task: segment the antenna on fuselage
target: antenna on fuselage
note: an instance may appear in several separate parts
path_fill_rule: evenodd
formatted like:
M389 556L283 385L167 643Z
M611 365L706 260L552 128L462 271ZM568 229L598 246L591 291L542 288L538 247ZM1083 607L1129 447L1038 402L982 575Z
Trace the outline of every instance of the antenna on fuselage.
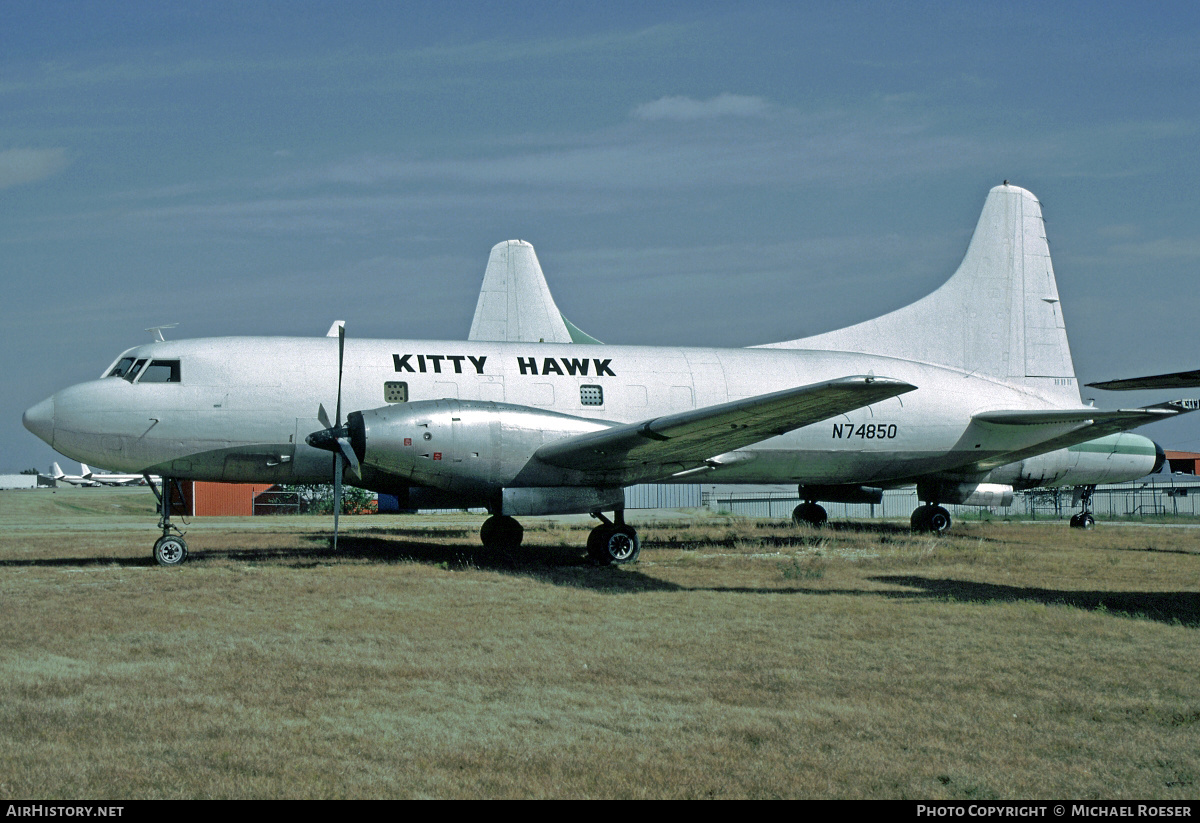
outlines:
M155 342L166 342L162 333L163 329L169 329L177 327L179 323L171 323L148 328L144 330L153 334Z

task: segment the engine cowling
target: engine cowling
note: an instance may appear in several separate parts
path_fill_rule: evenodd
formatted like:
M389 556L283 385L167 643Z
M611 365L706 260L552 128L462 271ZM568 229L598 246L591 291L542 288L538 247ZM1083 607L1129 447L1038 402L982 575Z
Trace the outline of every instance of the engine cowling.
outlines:
M1028 458L993 472L989 479L1012 482L1017 488L1024 488L1088 485L1129 481L1158 472L1165 461L1165 453L1157 443L1141 435L1126 432L1095 439L1066 448ZM1007 470L1011 478L1001 476Z
M606 422L497 402L445 399L399 404L350 413L346 424L352 447L362 465L422 485L472 495L491 493L509 485L528 486L576 485L570 472L530 460L535 451L547 442L610 427Z

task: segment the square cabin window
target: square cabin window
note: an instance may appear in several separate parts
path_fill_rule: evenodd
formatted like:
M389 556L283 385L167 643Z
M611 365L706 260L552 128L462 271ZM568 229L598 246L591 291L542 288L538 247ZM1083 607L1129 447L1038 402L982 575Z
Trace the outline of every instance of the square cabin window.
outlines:
M603 406L603 391L601 386L597 385L582 385L580 388L580 401L583 406Z

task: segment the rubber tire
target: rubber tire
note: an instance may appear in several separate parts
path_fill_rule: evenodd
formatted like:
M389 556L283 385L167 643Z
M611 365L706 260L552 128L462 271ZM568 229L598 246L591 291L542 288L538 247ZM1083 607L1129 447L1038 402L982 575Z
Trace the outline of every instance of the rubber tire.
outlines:
M920 532L926 532L930 530L929 517L931 506L922 505L915 509L912 514L910 520L910 526L913 531Z
M1085 530L1091 530L1095 524L1095 518L1089 513L1080 513L1071 517L1070 522L1070 527Z
M162 566L178 566L187 560L188 552L186 543L182 538L175 536L165 536L160 538L154 543L153 555L156 562Z
M603 524L593 529L589 536L587 546L589 556L596 562L602 565L623 565L636 562L640 554L640 542L636 530L628 525L622 526Z
M523 539L523 528L520 523L510 516L497 515L488 518L481 527L480 534L481 541L486 548L494 550L513 550L519 548Z
M928 531L940 535L948 531L953 522L950 513L943 507L937 506L931 508L927 517Z
M792 518L795 525L807 525L816 528L824 526L828 519L827 511L818 504L805 502L793 509Z

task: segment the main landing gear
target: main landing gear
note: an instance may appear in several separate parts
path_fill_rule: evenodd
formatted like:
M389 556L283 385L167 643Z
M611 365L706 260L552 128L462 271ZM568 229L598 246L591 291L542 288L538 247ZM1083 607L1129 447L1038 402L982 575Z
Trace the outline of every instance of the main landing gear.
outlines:
M797 525L806 524L815 528L821 527L827 522L828 518L827 512L823 507L812 501L806 501L794 509L792 515L793 522Z
M945 533L953 523L950 513L943 507L936 505L926 504L915 509L910 519L911 527L914 531L941 534Z
M624 522L623 508L614 512L615 522L608 520L601 512L593 512L592 516L602 520L601 524L592 530L587 541L588 556L595 562L602 565L616 564L620 565L636 562L640 553L640 542L636 530Z
M591 514L603 522L590 532L587 543L587 553L594 562L602 565L631 563L636 561L640 553L640 543L636 529L624 523L623 510L618 510L614 513L615 523L598 511ZM492 550L513 550L519 548L523 537L523 527L513 517L504 515L493 515L484 522L480 531L480 538L485 548Z
M183 531L171 523L170 516L174 492L178 492L182 500L182 491L178 486L178 482L168 478L162 478L163 491L161 492L150 479L148 475L145 475L147 482L157 499L160 513L159 527L162 531L162 535L155 543L153 549L153 557L158 564L164 566L178 566L186 560L188 555L187 545L183 538Z
M1094 528L1095 523L1095 519L1090 510L1092 496L1095 490L1095 485L1081 486L1080 495L1081 511L1070 518L1070 527L1088 530Z

